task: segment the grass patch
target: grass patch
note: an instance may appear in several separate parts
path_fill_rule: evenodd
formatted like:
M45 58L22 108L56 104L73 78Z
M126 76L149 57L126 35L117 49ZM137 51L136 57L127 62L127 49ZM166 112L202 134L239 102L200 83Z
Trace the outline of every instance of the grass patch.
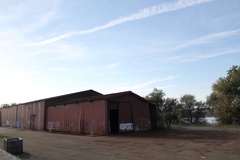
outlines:
M240 128L240 125L216 125L213 127L218 128Z
M3 138L9 138L9 136L1 135L0 134L0 139Z

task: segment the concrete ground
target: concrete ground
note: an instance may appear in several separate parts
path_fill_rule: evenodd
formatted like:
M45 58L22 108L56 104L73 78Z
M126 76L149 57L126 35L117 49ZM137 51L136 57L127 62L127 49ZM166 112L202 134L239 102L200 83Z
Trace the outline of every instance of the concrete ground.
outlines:
M196 160L200 159L217 160L240 160L240 130L216 130L208 128L207 127L202 129L184 128L160 131L156 131L136 133L131 133L107 136L71 135L55 133L42 132L11 128L6 128L0 127L0 137L8 136L9 137L19 137L23 138L23 154L14 156L22 159L39 160L77 160L81 159L98 160L107 160L118 159L123 160L128 159L133 160L144 159L157 160L161 159L168 160L178 159L183 160ZM3 139L0 140L0 148L3 148Z
M0 150L0 160L19 160L19 158L15 157L17 156L12 155L1 149Z

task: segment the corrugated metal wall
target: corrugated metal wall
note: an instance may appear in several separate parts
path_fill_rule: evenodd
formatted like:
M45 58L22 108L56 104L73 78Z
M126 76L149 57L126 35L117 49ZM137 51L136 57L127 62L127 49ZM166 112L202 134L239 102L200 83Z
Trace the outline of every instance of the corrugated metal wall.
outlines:
M103 135L107 134L106 122L106 105L105 100L99 100L101 101L85 102L75 103L63 105L51 106L47 107L47 112L46 125L48 130L53 130L62 132L83 133Z
M39 101L41 102L35 102L23 104L21 104L17 106L6 108L1 109L2 116L1 117L2 126L5 126L21 128L27 129L42 130L44 129L44 101Z
M40 101L40 102L29 103L20 105L18 107L17 123L16 127L21 128L29 129L40 130L44 130L44 101Z
M44 100L36 102L31 102L8 108L1 109L1 122L2 126L16 127L21 128L27 129L44 130L44 129L65 132L82 133L91 134L106 135L109 131L111 134L111 129L110 124L112 125L111 121L117 124L112 126L119 128L119 132L138 131L145 131L151 129L151 121L148 102L141 98L131 93L123 95L116 98L112 98L105 100L98 100L90 102L82 102L58 105L46 106L46 112L45 109L45 104ZM117 119L110 119L110 109L112 114L112 117L116 115ZM115 104L110 107L110 103Z
M3 127L15 127L16 118L16 114L17 108L15 105L14 107L4 108L1 109L1 122Z
M149 110L149 104L141 99L137 97L132 94L128 94L117 98L111 99L111 101L115 101L119 103L119 109L118 107L119 112L118 117L119 115L119 126L120 132L123 131L132 131L130 130L139 131L146 131L151 129L151 122Z

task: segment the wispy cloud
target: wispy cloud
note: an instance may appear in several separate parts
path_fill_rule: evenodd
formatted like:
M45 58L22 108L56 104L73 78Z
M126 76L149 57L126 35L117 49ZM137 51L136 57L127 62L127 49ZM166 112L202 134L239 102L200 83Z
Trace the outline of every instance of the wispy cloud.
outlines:
M44 0L39 3L29 1L25 1L20 3L13 3L5 6L4 9L2 6L0 13L0 20L1 20L0 24L5 24L2 26L5 26L5 28L9 28L13 30L19 34L23 34L31 32L36 30L45 26L50 22L58 18L59 18L58 7L58 1L53 1L49 2L49 1ZM11 31L6 33L11 34ZM1 27L1 29L4 28L4 27Z
M226 55L235 54L239 54L240 52L240 48L236 48L234 49L224 49L224 51L222 51L223 49L220 50L220 49L211 50L203 53L198 52L185 54L181 55L177 55L170 57L157 59L156 63L163 63L163 62L167 63L171 62L176 63L186 63L191 62L198 61L206 59L213 58Z
M20 56L26 59L32 59L32 62L35 63L40 63L54 61L66 61L70 60L72 61L81 60L89 56L88 50L84 46L80 44L78 45L74 45L64 44L60 45L52 44L51 47L36 46L34 47L26 47L26 51Z
M162 86L156 88L162 89L171 88L178 86L176 85L165 85L167 86Z
M136 91L139 92L144 96L145 96L149 93L152 92L153 88L150 87L149 88L139 89ZM163 89L176 87L178 85L176 85L172 84L174 85L169 85L154 87L154 88Z
M229 54L233 54L240 53L240 50L238 49L232 49L230 50L225 51L221 52L217 52L217 54L215 50L215 53L210 53L198 56L197 56L181 57L178 61L179 63L183 63L197 61L204 59L212 58L225 55Z
M190 41L184 44L178 46L171 49L168 50L177 50L188 47L198 45L204 44L216 41L217 40L227 38L227 37L235 35L240 33L240 29L234 29L236 30L232 30L218 33L214 33L206 35L196 39Z
M147 89L145 88L155 84L160 83L158 82L169 81L177 78L177 76L168 76L168 77L160 79L157 79L151 80L141 83L129 86L124 86L111 90L104 91L107 93L116 92L117 92L129 90L134 91L142 91Z
M145 18L159 14L169 12L178 10L196 5L212 1L213 0L180 0L170 3L166 3L150 7L146 8L143 9L139 11L128 16L118 18L118 19L111 21L103 25L98 26L90 29L77 31L73 32L66 33L62 35L33 44L31 45L41 45L51 43L67 38L78 35L82 35L92 33L101 30L109 28L123 23L136 20Z
M122 65L120 64L122 63L111 63L113 64L109 64L104 66L91 67L83 68L75 67L77 68L60 67L56 67L50 68L50 71L57 72L93 72L97 71L95 72L100 72L100 73L107 70L113 70Z
M150 80L152 81L148 81L140 84L135 85L129 88L132 88L130 89L133 90L139 90L147 86L158 83L159 82L161 81L158 80ZM128 88L130 87L126 87Z
M172 80L177 78L177 76L169 76L163 79L160 79L159 82L164 81Z
M30 34L39 29L45 27L49 23L59 17L58 8L58 2L55 0L50 2L46 0L42 0L40 4L32 1L25 1L13 3L9 2L0 5L0 48L1 58L0 63L1 61L0 68L3 62L4 63L8 62L8 64L13 66L15 61L19 61L19 58L22 58L22 56L28 57L32 54L33 55L37 55L41 52L37 51L34 51L33 47L31 48L26 46L32 39ZM5 60L3 57L3 54L7 55ZM7 58L12 59L7 62ZM25 55L27 51L28 55Z

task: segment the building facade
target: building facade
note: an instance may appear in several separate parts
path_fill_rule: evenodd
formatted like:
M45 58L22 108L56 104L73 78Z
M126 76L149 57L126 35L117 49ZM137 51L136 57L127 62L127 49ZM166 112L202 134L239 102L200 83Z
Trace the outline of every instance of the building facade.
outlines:
M156 110L153 105L148 103L145 99L130 91L104 95L92 90L80 92L35 101L17 105L7 108L1 108L1 125L4 127L12 127L37 130L47 130L61 132L81 134L90 134L105 135L113 133L139 131L145 131L156 127L155 124L156 118L154 117Z

